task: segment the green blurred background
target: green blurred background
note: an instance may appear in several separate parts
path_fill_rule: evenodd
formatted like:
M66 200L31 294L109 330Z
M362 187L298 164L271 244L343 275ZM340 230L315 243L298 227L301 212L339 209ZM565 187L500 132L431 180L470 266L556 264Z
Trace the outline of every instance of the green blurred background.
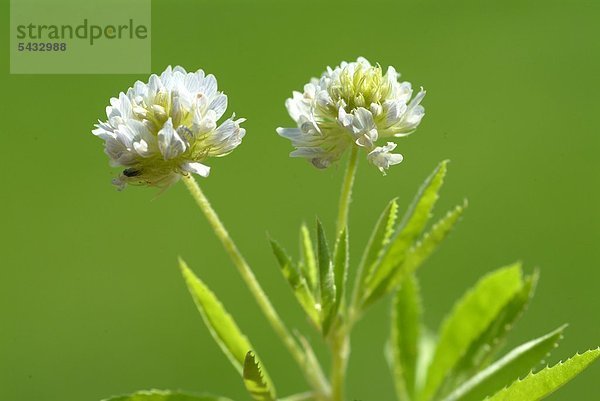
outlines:
M406 79L429 90L424 102L427 114L417 133L398 144L406 159L385 177L361 159L351 215L354 261L382 207L395 195L405 207L422 181L442 158L453 160L437 215L468 197L470 206L462 223L421 272L427 324L435 329L455 299L484 272L521 259L529 271L540 266L542 275L536 298L510 339L511 346L570 322L567 336L549 363L599 344L600 193L598 180L600 64L600 4L596 1L365 1L245 2L188 0L153 2L153 70L160 73L168 63L215 73L230 102L229 110L247 118L245 142L229 157L212 161L212 175L201 183L290 327L309 330L270 253L266 240L267 231L294 251L301 221L313 222L317 214L332 231L343 164L320 172L304 161L287 158L292 146L273 132L277 126L291 126L283 102L289 94L328 66L362 55L385 66L394 65ZM108 167L101 141L90 134L93 123L103 116L108 99L144 76L123 75L31 76L8 75L8 60L3 59L0 218L1 269L0 274L0 401L96 401L108 395L155 387L207 391L247 400L241 381L214 343L191 302L175 263L180 254L218 294L260 351L282 395L305 389L301 376L257 308L225 254L180 183L159 197L153 189L130 188L119 194L109 183L116 172ZM379 304L359 326L354 337L348 392L349 400L375 401L392 400L393 389L382 352L388 329L388 303ZM555 400L593 400L598 392L598 364L550 399ZM7 29L2 37L3 49L8 45ZM8 5L5 1L4 21L8 26Z

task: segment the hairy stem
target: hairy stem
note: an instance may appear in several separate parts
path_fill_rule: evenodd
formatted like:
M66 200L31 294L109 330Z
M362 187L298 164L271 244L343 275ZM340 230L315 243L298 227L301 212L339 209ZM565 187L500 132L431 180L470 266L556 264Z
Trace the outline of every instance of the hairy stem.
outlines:
M183 176L183 181L194 199L204 214L216 235L229 255L258 304L261 310L271 325L302 370L308 382L318 393L322 394L327 393L327 389L322 388L323 381L320 366L310 366L300 347L290 332L284 324L260 285L250 267L240 252L206 197L199 186L196 180L190 175Z
M349 333L343 328L335 337L332 341L331 346L332 355L331 380L331 401L344 401L344 394L348 361L350 353L350 340Z
M352 190L357 166L358 146L352 146L352 150L349 158L348 163L343 181L340 198L339 205L336 236L346 227L348 218L350 204L352 195Z
M346 378L346 374L350 350L350 343L349 326L343 325L337 328L330 342L330 348L332 355L331 378L331 401L343 401ZM349 211L352 195L352 191L358 163L358 147L352 145L352 147L342 184L336 228L336 237L345 229L347 228Z

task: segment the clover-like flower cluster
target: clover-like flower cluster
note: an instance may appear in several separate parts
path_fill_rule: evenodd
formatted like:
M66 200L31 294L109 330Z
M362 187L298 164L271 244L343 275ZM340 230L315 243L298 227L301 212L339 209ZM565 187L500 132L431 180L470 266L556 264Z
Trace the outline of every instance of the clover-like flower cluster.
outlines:
M343 62L334 69L328 68L319 79L314 78L304 86L304 93L294 92L292 97L286 101L287 110L292 118L297 124L297 128L278 128L277 131L280 136L290 139L295 149L289 156L306 158L319 168L325 168L342 157L343 153L351 146L358 146L366 151L368 160L384 173L392 165L400 163L403 159L402 155L390 153L398 146L393 142L388 142L383 146L376 146L377 140L407 136L416 129L424 115L424 108L419 104L425 95L423 88L411 101L413 91L410 82L399 82L399 75L393 67L389 66L384 76L379 65L373 66L364 58L358 58L357 62Z
M109 157L112 166L125 167L120 176L112 181L121 189L130 184L166 187L177 181L182 175L194 173L204 177L209 176L210 168L203 163L210 157L220 157L228 154L241 143L245 130L239 126L245 119L235 119L235 115L218 125L217 123L227 109L227 96L217 91L217 81L213 75L205 75L202 69L190 74L180 66L173 68L169 67L159 76L152 74L147 84L138 80L126 93L121 92L117 98L112 98L106 110L107 120L98 123L92 133L105 141L105 152Z

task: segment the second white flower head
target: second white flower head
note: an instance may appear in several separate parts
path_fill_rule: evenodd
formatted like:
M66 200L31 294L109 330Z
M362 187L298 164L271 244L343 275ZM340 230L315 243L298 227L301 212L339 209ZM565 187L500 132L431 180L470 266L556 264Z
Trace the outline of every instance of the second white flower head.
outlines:
M373 66L364 58L360 58L355 62L343 62L334 69L328 68L319 79L314 78L304 86L304 93L294 92L292 97L285 102L290 115L297 124L297 128L278 128L277 132L283 137L290 139L296 149L291 153L291 157L302 157L308 159L318 168L326 168L332 163L340 159L345 150L351 146L357 146L365 149L368 154L368 160L385 173L389 166L402 162L402 155L389 153L397 146L391 141L384 146L377 146L376 142L381 138L389 138L407 136L416 129L424 115L424 108L419 104L425 95L423 88L411 101L413 91L410 82L399 82L399 75L391 65L384 75L380 66Z
M112 165L124 167L122 174L113 182L122 189L127 183L164 187L168 186L180 178L182 174L194 173L204 177L208 176L210 168L203 164L207 158L225 156L240 144L245 132L240 126L244 119L229 118L219 125L217 123L227 109L227 96L217 91L217 81L213 75L205 75L202 69L190 74L180 66L173 68L169 67L159 76L152 74L147 84L138 80L126 93L121 92L117 98L112 98L106 110L107 121L99 121L92 133L105 141L105 152L109 157Z

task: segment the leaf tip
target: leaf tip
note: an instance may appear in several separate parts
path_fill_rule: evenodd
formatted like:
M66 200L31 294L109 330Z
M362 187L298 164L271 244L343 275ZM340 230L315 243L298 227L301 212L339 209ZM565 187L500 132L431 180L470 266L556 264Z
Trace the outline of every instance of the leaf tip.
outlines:
M181 271L184 276L188 275L190 271L189 267L185 261L181 256L178 256L178 264Z

